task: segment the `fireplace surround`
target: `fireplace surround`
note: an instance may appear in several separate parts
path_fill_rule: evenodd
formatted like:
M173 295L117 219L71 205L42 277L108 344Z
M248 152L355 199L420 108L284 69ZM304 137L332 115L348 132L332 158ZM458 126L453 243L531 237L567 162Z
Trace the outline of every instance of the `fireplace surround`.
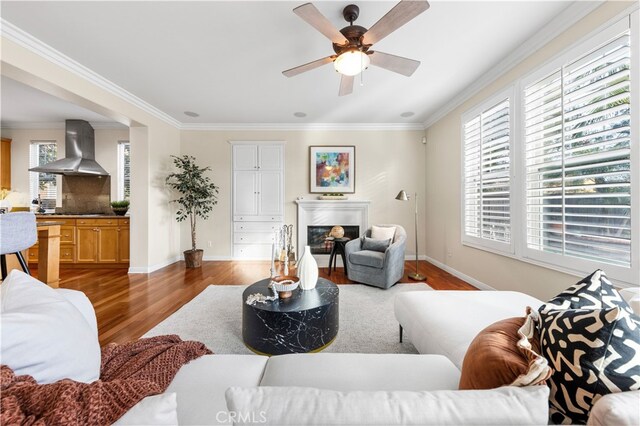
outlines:
M312 254L330 254L332 247L332 238L329 238L330 232L334 225L309 225L307 228L307 243L310 247ZM347 225L337 224L335 225L342 226L345 232L344 238L353 239L359 238L360 234L360 230L358 225Z
M297 206L297 227L296 231L298 248L300 255L306 245L313 245L309 238L308 227L319 227L328 228L327 233L334 225L339 225L345 228L345 236L352 238L356 238L363 234L368 228L368 214L370 201L366 200L296 200ZM328 266L330 251L322 250L311 251L319 266ZM357 227L355 234L352 227ZM348 228L351 233L347 234Z

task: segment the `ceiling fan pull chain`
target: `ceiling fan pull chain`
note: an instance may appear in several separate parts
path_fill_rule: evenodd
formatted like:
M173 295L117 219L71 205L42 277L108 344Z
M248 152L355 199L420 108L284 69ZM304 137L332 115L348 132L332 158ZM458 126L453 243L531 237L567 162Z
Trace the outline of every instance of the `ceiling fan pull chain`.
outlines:
M363 65L363 58L361 55L360 60L361 58L361 66L362 70L360 74L360 86L362 87L364 86L364 82L363 77L365 69Z

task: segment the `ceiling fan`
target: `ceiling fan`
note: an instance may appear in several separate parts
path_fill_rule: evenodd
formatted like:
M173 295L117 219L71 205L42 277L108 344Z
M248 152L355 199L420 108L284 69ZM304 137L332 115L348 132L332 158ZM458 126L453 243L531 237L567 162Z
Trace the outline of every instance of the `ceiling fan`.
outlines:
M354 76L360 73L371 64L410 77L421 63L418 61L377 51L370 50L373 44L381 40L429 8L429 3L426 1L402 0L369 29L352 23L359 17L359 7L353 3L343 9L343 17L350 25L338 31L325 16L311 3L307 3L295 8L293 12L332 41L335 54L282 72L286 77L292 77L332 62L337 72L341 74L339 97L352 93L354 80Z

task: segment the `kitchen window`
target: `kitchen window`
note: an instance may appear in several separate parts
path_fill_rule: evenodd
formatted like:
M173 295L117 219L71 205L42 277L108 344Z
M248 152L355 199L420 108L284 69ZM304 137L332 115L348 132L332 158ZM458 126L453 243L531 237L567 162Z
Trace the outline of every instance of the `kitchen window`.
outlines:
M130 199L131 180L130 167L130 145L129 141L118 141L118 200Z
M37 199L39 195L41 200L51 208L55 208L57 197L57 175L50 173L46 173L30 172L30 196L32 200ZM42 166L54 161L57 159L57 145L56 141L47 140L45 141L31 141L30 148L30 157L29 166L30 168Z

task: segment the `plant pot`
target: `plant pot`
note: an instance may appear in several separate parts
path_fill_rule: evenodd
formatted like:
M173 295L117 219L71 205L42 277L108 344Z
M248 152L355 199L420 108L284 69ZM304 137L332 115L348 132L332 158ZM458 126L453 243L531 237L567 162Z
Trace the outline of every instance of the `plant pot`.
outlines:
M114 208L112 207L113 212L118 216L123 216L127 213L128 209L128 207L126 208Z
M203 249L197 249L195 250L190 250L184 251L184 256L187 269L188 268L198 268L202 266Z

